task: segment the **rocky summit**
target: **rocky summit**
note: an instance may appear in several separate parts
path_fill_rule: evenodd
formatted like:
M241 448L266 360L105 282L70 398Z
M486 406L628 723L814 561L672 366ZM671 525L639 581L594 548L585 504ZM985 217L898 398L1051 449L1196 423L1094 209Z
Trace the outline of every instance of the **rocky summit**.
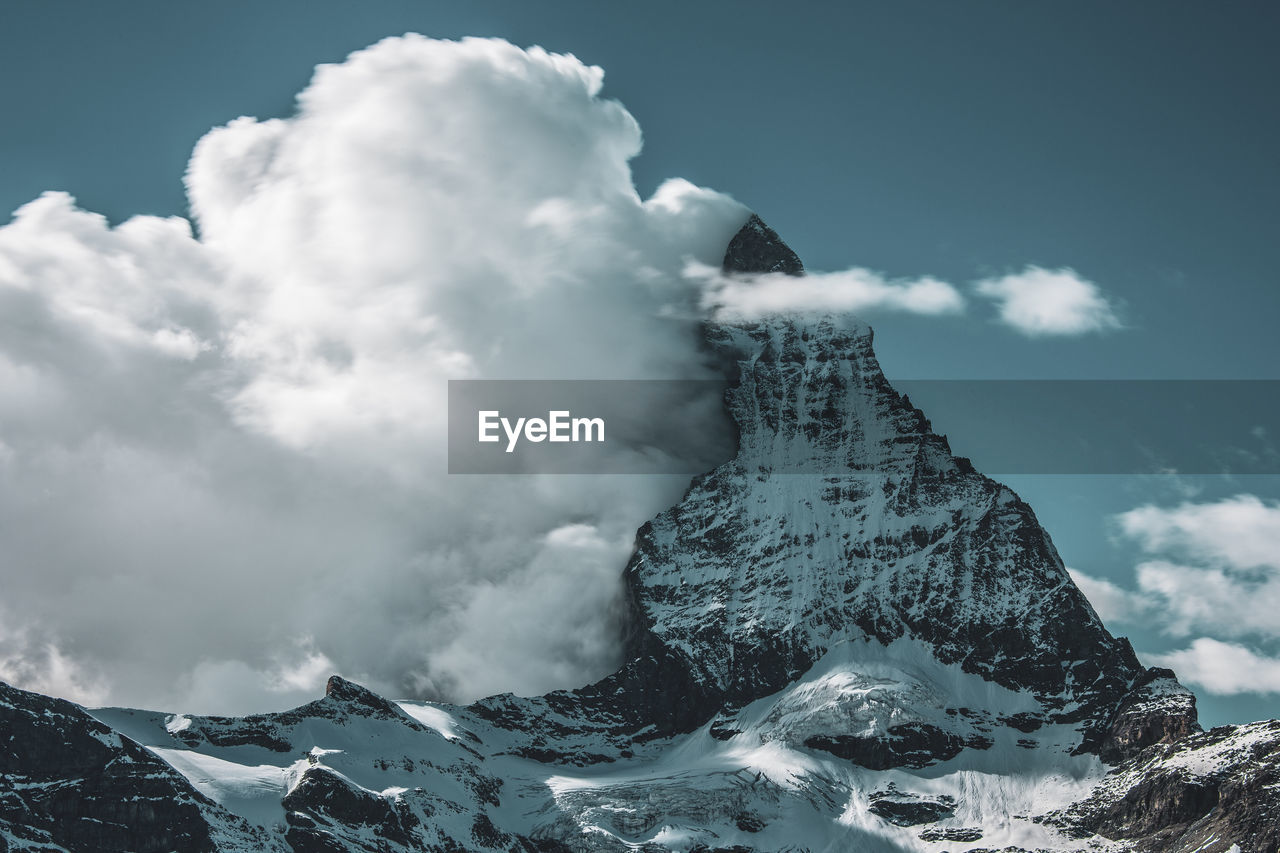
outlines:
M495 696L467 706L388 700L335 676L322 699L285 713L227 718L79 706L5 686L0 688L0 850L133 851L850 851L1176 851L1274 853L1280 845L1280 721L1201 731L1192 696L1169 670L1142 668L1127 640L1112 636L1073 582L1031 508L1011 490L976 471L884 377L874 355L872 329L848 317L781 318L706 326L706 342L734 373L725 403L740 432L735 458L694 479L682 500L640 528L625 577L629 614L623 667L597 684L537 697ZM753 215L726 248L725 273L803 275L803 264L774 231Z

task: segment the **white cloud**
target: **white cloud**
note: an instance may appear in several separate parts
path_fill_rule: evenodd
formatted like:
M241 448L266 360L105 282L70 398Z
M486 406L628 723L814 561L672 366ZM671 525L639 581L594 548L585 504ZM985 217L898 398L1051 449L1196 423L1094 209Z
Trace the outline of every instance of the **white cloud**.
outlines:
M436 653L434 660L448 671L471 673L472 689L484 695L508 690L520 694L537 693L544 682L571 683L598 658L600 648L610 648L620 634L622 614L617 596L620 569L625 563L634 542L631 535L607 541L593 525L569 524L545 535L535 556L499 586L483 586L469 601L458 633ZM493 656L510 654L510 649L532 636L545 636L543 652L551 652L541 665L515 674ZM559 612L553 624L546 613L526 605L527 600L574 601L574 607Z
M982 280L975 284L976 293L997 302L1000 322L1029 337L1068 336L1113 330L1121 327L1114 306L1097 285L1083 278L1069 268L1050 270L1034 266L1029 266L1020 273Z
M0 510L8 532L0 541L1 678L86 701L244 712L273 706L319 688L323 669L333 668L387 693L469 698L501 688L535 692L587 682L615 664L620 570L637 526L680 496L681 477L447 477L445 403L450 378L697 378L713 375L701 359L695 322L700 294L682 275L687 259L716 263L747 211L722 194L673 179L644 201L633 187L627 162L641 147L640 128L621 105L600 96L602 72L575 59L492 40L437 41L406 35L319 69L290 119L236 120L199 141L186 176L199 237L185 220L137 217L113 228L63 194L49 194L23 207L0 233Z
M1188 648L1168 653L1146 655L1154 664L1174 669L1181 679L1201 686L1211 693L1223 695L1233 695L1243 693L1280 693L1280 658L1261 655L1240 644L1223 642L1212 638L1203 637L1195 640Z
M1121 531L1152 556L1135 567L1140 594L1158 608L1165 631L1180 637L1196 631L1211 631L1222 636L1280 637L1280 504L1264 502L1256 496L1245 494L1209 502L1185 502L1175 507L1141 506L1116 517Z
M777 314L836 314L893 311L935 316L963 313L966 299L954 285L931 276L909 279L892 279L874 271L857 267L835 272L809 272L803 278L780 273L750 274L725 274L716 266L695 262L687 264L685 274L702 288L701 307L719 320L754 319ZM997 302L1000 321L1029 337L1070 336L1121 328L1113 306L1098 287L1069 269L1048 270L1030 265L1021 273L979 281L973 286L976 293Z
M301 638L284 652L273 650L264 655L264 660L256 666L241 660L200 660L178 683L179 692L172 709L187 713L235 715L250 707L263 711L284 710L312 700L322 694L328 677L338 669L337 664L316 650L309 638Z
M1280 504L1266 502L1253 495L1244 494L1214 501L1187 502L1171 507L1144 505L1116 516L1119 529L1149 555L1136 566L1137 591L1131 592L1115 587L1100 591L1101 598L1118 601L1131 614L1139 612L1155 621L1164 632L1177 637L1201 634L1184 650L1146 655L1157 663L1174 669L1184 679L1217 694L1280 692L1280 660L1266 651L1280 638ZM1223 638L1252 641L1255 649ZM1092 601L1094 594L1086 583L1080 583Z
M101 679L69 656L51 639L34 638L28 630L10 628L0 621L0 679L44 694L70 698L90 704L100 704L109 694L108 688Z
M1126 535L1137 540L1145 550L1153 552L1183 552L1195 558L1234 569L1246 570L1262 567L1280 570L1280 502L1266 503L1255 495L1244 494L1213 502L1203 503L1185 502L1173 509L1149 505L1136 508L1120 515L1117 520Z
M1129 621L1146 607L1146 602L1139 596L1106 579L1094 577L1076 569L1069 568L1068 571L1073 581L1089 601L1103 622L1122 621Z
M964 310L964 299L953 285L931 277L893 280L871 270L856 268L834 272L810 272L800 278L782 273L724 275L718 268L691 262L685 273L703 287L702 307L719 320L736 319L756 320L764 316L789 313L814 314L834 314L888 310L930 315L957 314Z
M1280 577L1273 569L1261 574L1243 575L1216 567L1188 565L1159 560L1140 563L1136 569L1139 588L1143 594L1159 608L1164 629L1175 636L1185 636L1196 631L1208 630L1226 636L1238 637L1251 635L1280 638Z

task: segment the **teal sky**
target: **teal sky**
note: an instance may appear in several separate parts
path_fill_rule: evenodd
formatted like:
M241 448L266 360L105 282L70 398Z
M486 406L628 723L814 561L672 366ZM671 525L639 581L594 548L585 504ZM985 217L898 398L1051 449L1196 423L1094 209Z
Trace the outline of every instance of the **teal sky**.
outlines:
M626 105L645 131L645 150L632 166L643 194L676 175L731 194L761 214L816 271L861 265L898 277L930 275L961 284L1034 265L1073 268L1117 301L1126 328L1103 335L1031 340L992 322L979 304L957 317L871 316L881 362L890 378L1029 378L1280 379L1280 205L1280 112L1274 107L1280 72L1280 7L1273 3L1109 2L764 3L430 2L51 2L0 4L0 205L9 212L48 189L68 190L86 208L120 221L134 214L186 214L181 178L193 144L210 128L242 115L287 116L316 63L337 61L382 37L414 31L435 37L490 35L573 54L606 70L605 93ZM1115 477L1018 477L1009 480L1036 508L1069 564L1130 587L1136 554L1115 535L1109 517L1144 502L1177 502L1176 483ZM1208 697L1201 693L1206 724L1275 715L1276 694ZM1200 500L1246 492L1280 496L1277 477L1254 477L1245 482L1196 477ZM1181 644L1144 624L1115 624L1143 652Z
M926 273L959 282L1032 264L1072 267L1124 302L1128 332L1080 341L1025 341L970 318L948 321L880 318L880 354L890 374L921 377L1276 378L1279 256L1280 114L1271 106L1280 74L1280 10L1273 4L1014 2L835 4L707 3L325 3L51 2L0 5L0 115L0 205L9 211L48 188L67 189L86 207L113 217L185 211L181 177L191 146L207 129L241 115L285 115L317 62L334 61L382 37L411 30L434 36L493 35L575 54L606 69L606 92L626 104L645 130L646 150L633 164L642 193L672 174L730 193L762 214L815 270L862 265L900 277Z

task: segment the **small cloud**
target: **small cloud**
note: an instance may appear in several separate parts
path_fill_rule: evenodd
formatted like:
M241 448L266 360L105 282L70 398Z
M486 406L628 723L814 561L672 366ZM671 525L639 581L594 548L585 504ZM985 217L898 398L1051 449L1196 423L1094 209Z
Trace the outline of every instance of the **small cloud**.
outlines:
M237 659L204 660L198 663L180 680L185 690L178 704L182 710L201 714L242 715L269 710L281 710L297 706L322 695L327 678L341 669L332 660L315 648L310 638L302 637L295 641L290 648L271 656L266 662L256 665Z
M975 292L997 303L1000 322L1029 337L1056 336L1074 336L1122 328L1112 303L1096 284L1081 277L1071 268L1051 270L1029 265L1023 272L979 281L975 285Z
M1118 515L1117 520L1124 534L1135 540L1148 552L1185 554L1197 560L1242 570L1264 567L1280 570L1280 502L1264 503L1257 495L1241 494L1213 502L1185 502L1174 508L1145 505Z
M151 343L157 350L174 357L189 361L195 358L202 352L212 348L209 343L201 340L189 329L171 329L167 328L158 330L151 335Z
M912 279L890 279L875 271L856 267L841 271L794 276L780 273L726 275L716 268L691 262L685 269L686 277L703 285L702 305L717 320L755 320L766 316L782 314L836 314L884 310L930 315L958 314L964 310L965 299L953 285L929 276Z
M1162 605L1159 609L1164 631L1175 636L1186 636L1197 630L1209 630L1230 636L1252 633L1275 636L1280 630L1275 609L1280 588L1274 580L1261 582L1231 574L1219 568L1183 564L1162 560L1151 560L1139 564L1136 569L1138 583L1144 594Z
M1206 637L1195 639L1188 648L1164 654L1149 654L1145 656L1157 665L1174 669L1182 680L1201 686L1210 693L1221 695L1280 693L1280 658L1260 654L1240 644L1224 642Z
M1104 622L1127 621L1147 606L1147 601L1139 594L1129 591L1106 579L1093 577L1079 570L1068 568L1070 576Z
M1167 635L1196 638L1184 649L1143 656L1153 663L1173 669L1182 680L1219 695L1280 693L1280 658L1269 655L1280 634L1280 503L1266 502L1254 495L1243 494L1214 501L1184 502L1170 508L1147 504L1116 516L1118 527L1147 555L1135 568L1137 590L1127 590L1112 582L1069 569L1070 574L1104 620L1150 619Z
M1249 493L1214 501L1182 503L1171 508L1145 504L1115 517L1121 531L1149 556L1134 568L1139 592L1130 594L1149 604L1152 613L1158 613L1164 631L1175 636L1187 636L1195 632L1211 632L1224 637L1280 638L1280 503L1268 503Z
M0 680L33 691L64 698L87 705L100 704L109 693L100 675L69 656L50 636L36 636L34 632L13 628L0 621Z

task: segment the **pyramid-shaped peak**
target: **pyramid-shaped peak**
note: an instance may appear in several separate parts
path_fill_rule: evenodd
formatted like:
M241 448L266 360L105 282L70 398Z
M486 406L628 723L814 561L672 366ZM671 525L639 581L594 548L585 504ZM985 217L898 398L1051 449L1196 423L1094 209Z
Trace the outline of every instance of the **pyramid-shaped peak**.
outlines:
M742 273L767 273L780 272L792 275L804 274L804 267L798 255L754 212L729 243L723 261L723 271Z

